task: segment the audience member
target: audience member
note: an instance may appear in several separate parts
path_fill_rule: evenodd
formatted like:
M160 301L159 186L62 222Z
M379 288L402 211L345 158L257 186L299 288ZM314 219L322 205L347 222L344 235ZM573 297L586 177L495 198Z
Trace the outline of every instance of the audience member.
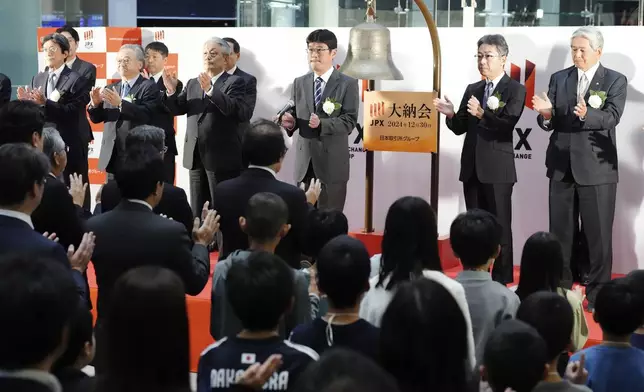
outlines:
M631 345L640 349L644 350L644 270L634 270L629 273L626 277L626 283L629 284L633 291L638 294L641 305L639 313L642 317L642 321L639 328L634 332L631 338Z
M267 360L272 354L281 354L283 363L278 372L272 375L266 386L270 390L294 391L294 384L304 369L313 361L318 359L317 353L310 348L286 341L280 338L278 330L279 321L290 308L294 299L293 270L276 255L258 250L248 257L246 262L233 263L227 275L226 286L226 294L236 315L242 323L243 329L237 336L231 336L221 339L204 350L199 361L197 380L197 392L212 392L228 390L250 365Z
M548 349L545 341L534 328L521 321L515 320L505 320L494 330L490 334L485 346L485 352L483 358L483 376L488 382L493 392L505 392L508 388L515 392L531 392L535 386L548 374Z
M288 222L288 208L285 202L277 195L270 193L258 193L250 198L244 216L239 218L239 225L249 238L250 245L248 250L238 250L232 253L225 259L218 262L215 266L212 283L211 312L211 334L215 340L230 336L234 336L243 330L243 324L232 309L231 302L227 295L228 288L227 276L232 266L238 263L247 263L253 251L262 251L273 253L281 240L286 236L290 229ZM292 269L295 285L293 310L288 312L280 323L279 331L282 337L288 336L295 326L310 321L310 310L306 278L302 272Z
M464 270L455 278L464 287L470 313L476 350L476 362L480 363L482 359L486 340L490 334L503 320L514 317L520 302L516 294L503 285L493 280L489 272L490 268L500 251L501 227L494 215L482 210L473 209L457 216L450 227L450 240L454 254L459 258Z
M397 381L402 392L418 392L422 391L443 392L463 392L472 390L472 382L478 386L478 377L474 377L468 353L467 326L466 319L453 294L438 282L428 279L419 279L411 282L400 284L383 317L380 338L380 355L382 365Z
M12 90L12 84L10 79L7 75L0 73L0 109L9 102L11 98Z
M320 251L316 262L318 286L321 292L327 296L329 303L329 312L322 318L315 319L312 323L300 326L295 329L290 337L290 341L310 347L320 354L333 347L347 347L363 354L375 360L379 360L377 349L380 330L359 317L360 300L369 288L369 274L370 268L369 255L363 243L344 234L331 240Z
M37 102L16 100L7 103L0 110L0 145L11 143L25 143L34 147L42 152L42 134L45 123L45 118L43 112Z
M588 372L587 386L595 392L630 391L635 386L644 384L644 351L632 347L630 343L631 335L642 324L641 305L638 293L623 279L618 279L603 285L596 296L595 305L593 316L595 321L599 323L603 333L603 340L601 344L578 352L571 357L570 362L580 361L581 356L585 356L585 367Z
M53 392L61 390L60 383L50 372L53 364L64 353L67 343L67 331L74 313L79 303L74 283L66 268L52 260L36 257L16 256L18 257L3 257L0 264L0 310L3 320L0 324L0 390L4 392Z
M106 352L104 375L97 379L97 392L141 392L145 391L166 392L190 392L190 353L188 321L185 296L186 289L181 278L176 274L168 269L155 266L143 266L126 271L114 285L110 310L105 321L105 332L106 338L99 349Z
M544 379L534 388L532 392L558 392L591 391L586 387L573 384L562 378L558 370L559 360L563 354L568 352L571 346L571 337L574 321L573 309L565 298L554 292L541 291L532 294L522 300L517 312L517 319L522 321L536 329L539 334L545 341L547 348L548 372Z

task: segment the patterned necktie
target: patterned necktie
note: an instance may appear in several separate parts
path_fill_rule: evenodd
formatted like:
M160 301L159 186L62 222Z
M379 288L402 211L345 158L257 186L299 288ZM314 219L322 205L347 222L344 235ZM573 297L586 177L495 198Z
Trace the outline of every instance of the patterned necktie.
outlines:
M56 87L56 74L52 73L51 73L48 80L47 91L46 90L47 97L50 97Z
M584 97L588 88L589 82L587 77L585 73L583 73L578 85L578 92L577 96L578 102L584 101Z
M128 84L127 82L123 84L122 92L121 97L122 99L126 97L127 97L128 93L129 95L130 87L129 82Z
M492 94L493 86L493 82L487 82L486 85L483 98L482 107L485 109L487 106L487 101L491 95Z
M314 96L315 100L315 107L319 106L322 96L322 86L323 80L321 77L317 77L315 81L315 92Z

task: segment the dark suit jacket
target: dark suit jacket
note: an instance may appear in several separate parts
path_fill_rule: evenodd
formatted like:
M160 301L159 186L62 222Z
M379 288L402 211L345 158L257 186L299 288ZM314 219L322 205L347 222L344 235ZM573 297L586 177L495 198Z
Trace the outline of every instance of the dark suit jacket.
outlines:
M256 104L257 96L257 79L252 75L244 71L237 67L233 75L241 77L245 83L245 90L244 99L245 105L240 106L239 119L242 124L242 129L247 128L253 115Z
M159 127L165 131L165 144L168 149L166 153L174 156L178 155L174 125L174 115L170 109L162 103L158 107L158 111L152 119L152 125ZM157 83L160 93L160 100L162 101L166 93L166 89L162 75ZM177 91L181 91L183 89L183 85L181 81L178 80Z
M119 153L124 149L125 138L131 129L137 126L151 124L154 116L158 111L160 100L159 90L155 82L139 76L135 83L131 87L128 95L133 97L132 102L122 100L122 108L114 107L106 102L102 102L98 107L90 107L88 111L92 122L97 123L104 122L104 128L99 160L98 168L113 173L118 160ZM106 88L113 88L120 96L122 85L122 81L108 85Z
M194 218L185 192L183 189L168 183L164 183L162 197L158 205L154 208L154 212L158 214L162 214L184 225L188 233L192 233ZM114 209L121 201L121 195L116 181L112 180L107 182L104 186L101 195L101 213L105 213Z
M72 70L75 71L87 80L87 94L89 95L91 89L95 86L96 80L96 68L93 64L83 60L77 57L71 67ZM92 131L86 115L81 118L80 125L81 129L86 129L86 135L85 139L87 143L94 139Z
M464 182L470 180L475 175L481 183L515 183L517 179L514 158L513 134L515 125L519 120L524 109L526 97L526 91L525 87L505 74L500 80L491 95L499 93L505 106L494 111L485 108L483 118L479 119L468 113L467 104L471 96L475 96L482 104L486 82L485 79L467 86L457 113L450 119L445 120L447 125L456 135L466 134L461 157L461 168L459 180Z
M10 78L0 72L0 108L10 101L12 92L12 86Z
M87 130L80 127L81 121L86 118L86 107L89 101L89 97L86 80L77 73L65 66L57 80L56 87L62 97L55 103L48 98L44 106L45 120L49 123L53 123L56 128L69 148L67 155L68 160L67 167L68 172L84 173L87 166ZM49 72L42 72L33 77L31 84L32 88L41 88L46 94Z
M123 200L114 210L94 217L88 221L88 227L96 236L96 244L92 259L95 268L98 287L98 310L99 318L104 317L105 311L109 309L110 295L116 280L124 273L133 268L146 265L154 265L167 268L175 272L183 280L187 295L197 295L202 291L209 277L210 269L209 253L205 246L192 243L191 237L182 224L154 214L147 206Z
M244 105L245 89L245 84L242 78L223 72L214 85L212 97L206 97L197 79L190 79L183 90L165 98L165 102L168 108L176 115L187 114L188 118L183 154L183 166L188 169L194 169L194 152L197 147L205 169L216 173L240 170L242 166L241 149L241 136L239 132L239 112Z
M581 185L598 185L618 182L618 162L615 131L624 109L627 92L627 80L625 76L600 64L590 84L585 97L588 112L583 122L573 112L577 102L578 69L573 66L555 73L550 77L548 96L553 106L553 116L547 125L540 114L537 119L539 126L546 131L552 131L546 154L547 177L560 181L570 169L576 182ZM589 105L590 90L605 92L607 96L602 106L596 110Z
M305 192L293 185L278 180L268 171L258 168L248 168L239 177L225 181L217 185L213 202L213 207L220 215L220 229L223 236L223 248L219 255L220 261L236 250L245 250L249 247L247 234L243 233L239 225L239 217L244 216L249 199L254 195L261 192L270 192L278 195L285 201L289 209L289 221L291 229L287 236L280 241L275 253L281 257L294 268L299 269L305 244L306 228L308 214L312 206L307 203Z

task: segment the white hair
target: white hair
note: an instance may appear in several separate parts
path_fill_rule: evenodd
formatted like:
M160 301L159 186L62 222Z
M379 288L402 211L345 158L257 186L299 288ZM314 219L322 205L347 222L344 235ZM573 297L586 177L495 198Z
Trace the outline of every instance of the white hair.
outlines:
M141 46L140 45L132 44L126 44L121 46L120 50L127 50L127 49L131 50L135 53L136 59L136 60L141 62L145 62L145 55L143 50Z
M594 50L603 49L604 41L603 35L600 30L596 27L592 26L584 26L577 29L573 34L571 38L571 42L575 38L581 37L587 39L589 42L590 47Z
M51 127L45 127L42 132L43 152L49 159L51 163L54 163L54 154L60 154L65 150L66 146L59 132L55 128Z
M221 51L223 55L230 55L231 53L231 48L228 42L218 37L212 37L205 41L204 45L211 44L216 44L220 46L221 47Z

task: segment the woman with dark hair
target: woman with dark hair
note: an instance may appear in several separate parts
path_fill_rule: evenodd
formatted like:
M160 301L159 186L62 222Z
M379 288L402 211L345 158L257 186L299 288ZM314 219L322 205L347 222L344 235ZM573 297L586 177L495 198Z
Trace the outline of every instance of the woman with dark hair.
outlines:
M360 317L376 326L380 326L382 317L398 286L402 284L422 277L433 280L441 284L449 291L460 306L467 323L466 334L471 356L471 365L474 366L474 344L472 332L470 315L463 287L457 282L443 274L438 249L438 233L436 215L429 203L420 197L405 196L399 199L391 205L386 216L385 227L382 242L382 253L379 258L380 264L378 275L373 276L374 260L378 260L378 254L372 258L372 277L370 281L370 289L364 297L360 307Z
M400 284L383 317L380 335L380 352L382 365L397 381L402 392L430 391L435 392L463 392L478 390L478 379L469 364L468 342L465 337L468 326L461 308L452 295L442 284L428 279L419 279L412 282Z
M186 311L185 290L182 280L173 272L167 269L154 266L145 266L130 270L117 280L112 293L111 302L104 325L105 329L104 345L98 348L105 351L105 359L104 370L96 384L98 392L190 392L189 369L189 341L188 320Z

